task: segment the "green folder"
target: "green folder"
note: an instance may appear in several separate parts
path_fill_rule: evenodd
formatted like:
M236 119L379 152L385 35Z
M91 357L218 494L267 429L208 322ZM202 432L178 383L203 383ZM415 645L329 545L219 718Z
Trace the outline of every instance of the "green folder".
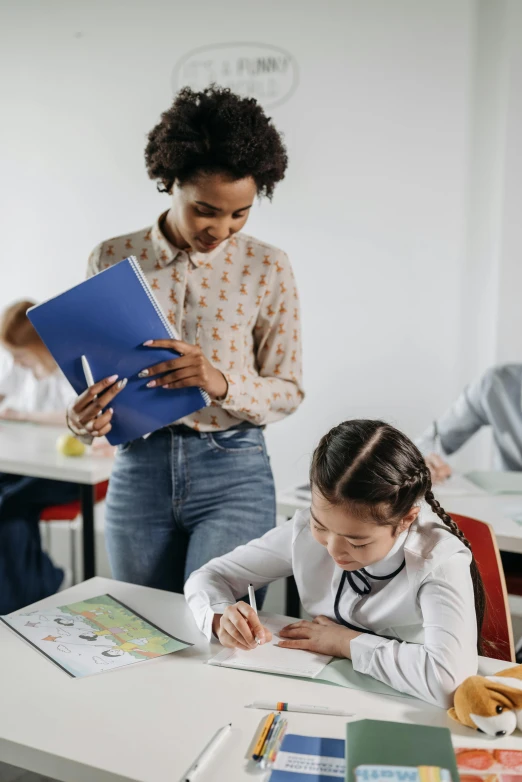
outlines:
M415 767L423 765L440 767L449 770L453 782L460 782L451 736L449 729L412 724L373 720L358 720L346 724L346 782L354 782L355 778L354 772L357 767L363 765L389 765Z

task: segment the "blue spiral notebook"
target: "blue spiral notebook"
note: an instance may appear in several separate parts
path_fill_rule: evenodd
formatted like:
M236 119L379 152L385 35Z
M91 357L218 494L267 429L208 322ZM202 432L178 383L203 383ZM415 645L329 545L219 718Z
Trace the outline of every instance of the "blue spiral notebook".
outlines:
M131 256L54 298L29 310L28 316L40 336L76 392L81 394L87 387L80 357L85 354L96 382L114 374L128 379L127 385L110 404L114 410L112 429L107 438L112 445L122 444L155 431L208 405L210 401L207 394L197 387L178 389L146 388L149 378L140 379L137 374L145 368L178 355L168 350L143 347L143 343L150 339L171 339L177 337L160 307L136 259Z

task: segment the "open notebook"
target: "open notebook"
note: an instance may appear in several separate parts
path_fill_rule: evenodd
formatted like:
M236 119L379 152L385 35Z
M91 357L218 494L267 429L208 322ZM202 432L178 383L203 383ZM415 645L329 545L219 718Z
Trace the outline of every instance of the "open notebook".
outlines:
M319 675L325 666L331 661L333 657L300 650L281 648L276 645L280 640L278 634L281 629L287 625L298 620L283 616L275 615L261 616L263 625L272 631L273 636L272 641L248 651L233 649L225 649L207 662L212 665L244 669L290 676L313 678Z

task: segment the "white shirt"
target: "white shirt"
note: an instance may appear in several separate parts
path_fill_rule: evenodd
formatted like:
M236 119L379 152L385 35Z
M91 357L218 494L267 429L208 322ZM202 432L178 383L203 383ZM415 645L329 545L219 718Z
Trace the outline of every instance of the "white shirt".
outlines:
M422 513L409 531L403 533L385 559L365 569L372 575L379 576L391 574L405 561L405 568L391 580L370 581L372 587L370 595L359 596L347 582L339 601L339 613L347 622L378 634L366 633L351 641L351 654L354 670L368 674L400 691L446 708L451 704L454 690L466 677L476 674L478 666L476 617L473 588L470 572L471 553L441 522ZM314 617L321 614L335 620L334 605L343 571L311 534L309 510L298 511L292 520L224 556L212 560L191 575L185 585L185 595L199 628L210 639L213 616L246 594L250 583L257 589L280 578L294 575L302 604L307 612ZM393 640L377 636L390 636Z
M11 409L21 412L29 413L38 412L59 412L66 409L70 402L76 398L76 394L59 368L49 375L41 379L36 379L30 370L11 363L11 367L6 366L0 378L0 409Z

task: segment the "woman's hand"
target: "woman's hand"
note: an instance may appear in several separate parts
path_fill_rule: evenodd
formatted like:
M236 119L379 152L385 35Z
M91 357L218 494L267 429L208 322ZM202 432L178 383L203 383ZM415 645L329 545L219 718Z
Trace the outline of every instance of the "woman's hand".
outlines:
M449 464L444 461L438 454L432 453L425 457L426 464L430 470L432 481L435 484L441 483L450 477L452 473L452 470Z
M143 344L148 347L157 348L164 348L175 351L180 354L180 357L156 364L142 371L138 377L152 377L165 373L169 373L160 378L147 383L148 387L161 387L169 389L188 387L199 387L205 390L212 399L221 399L226 397L228 389L228 384L223 374L210 363L199 346L189 344L179 340L151 340Z
M259 617L252 607L241 601L233 605L227 607L223 614L215 614L213 618L212 629L222 645L228 648L236 648L244 650L250 650L271 640L272 636L271 632L261 624Z
M84 391L67 411L67 419L72 431L80 435L90 434L94 437L103 437L111 431L111 423L113 410L107 406L127 384L126 378L117 382L117 375L113 375L95 384Z
M315 618L312 622L304 620L291 624L283 628L279 633L280 638L284 639L279 642L278 646L285 648L305 650L341 658L351 658L350 647L350 641L362 634L344 627L322 615Z

